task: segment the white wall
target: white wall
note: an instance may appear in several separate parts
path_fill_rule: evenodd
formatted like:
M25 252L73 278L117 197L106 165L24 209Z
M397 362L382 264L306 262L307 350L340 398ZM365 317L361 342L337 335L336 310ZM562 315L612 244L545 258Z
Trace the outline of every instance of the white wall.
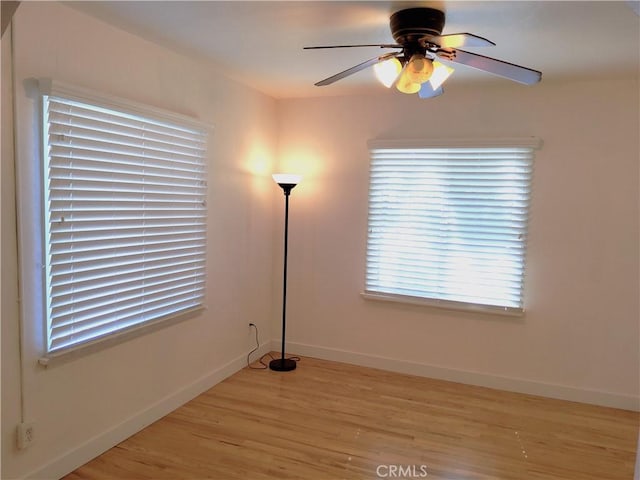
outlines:
M2 430L2 479L36 475L56 477L124 436L239 367L253 340L246 322L257 322L265 340L280 329L280 310L282 197L269 178L277 149L280 169L304 173L304 182L291 193L288 343L299 352L454 379L630 408L638 407L638 263L638 78L591 82L548 83L526 88L504 83L468 88L451 85L444 97L425 101L384 91L378 96L284 100L277 102L225 78L219 71L122 32L60 4L23 2L15 15L15 67L18 110L18 162L27 162L37 148L33 134L34 104L25 94L23 81L35 77L47 77L196 117L215 126L210 161L209 310L203 315L88 355L43 368L36 364L39 342L33 339L34 325L26 321L22 362L18 346L17 251L12 183L13 169L10 149L5 148L8 46L2 41ZM494 137L538 135L545 142L536 159L526 287L526 317L513 319L366 301L359 296L363 288L367 205L368 161L366 142L370 138ZM24 415L35 422L37 441L29 450L15 450L15 426L21 421L20 366L24 367Z
M544 82L531 88L504 82L464 88L452 84L443 97L423 101L391 91L377 96L288 100L280 102L279 152L289 170L299 170L308 175L292 195L288 339L292 351L455 380L633 409L639 408L638 211L639 113L638 77L600 82L580 81L561 83ZM360 295L364 286L368 175L367 139L472 137L487 138L537 136L545 142L535 161L526 282L526 315L519 319L365 300Z
M16 95L18 110L17 122L17 162L29 162L38 158L36 102L25 94L25 79L49 77L78 86L195 117L214 126L209 156L209 198L208 311L187 320L106 348L92 350L89 354L53 364L45 369L35 362L42 353L35 320L29 315L24 324L23 361L19 361L16 224L12 189L13 163L11 152L4 149L6 93L3 87L2 217L2 476L4 480L33 474L53 478L82 462L231 373L242 366L253 341L247 322L255 322L268 340L272 307L272 203L276 195L269 175L274 158L276 101L225 78L220 71L142 40L60 4L45 2L23 2L14 17ZM24 417L35 422L36 443L24 451L15 448L15 428L21 420L20 366L24 369ZM3 86L9 49L2 40ZM22 295L26 306L32 305L29 290Z
M19 387L18 377L19 373L15 368L18 364L17 321L5 321L9 313L15 311L15 303L17 296L17 282L15 276L15 256L12 263L5 253L15 253L16 247L15 231L11 231L7 228L1 228L0 246L2 253L0 260L2 274L0 284L0 303L1 307L0 318L1 326L0 331L1 373L0 394L18 391ZM1 86L0 109L1 116L0 123L1 160L0 167L0 225L7 223L8 227L15 225L14 217L10 212L9 216L5 210L14 204L13 172L13 134L12 101L11 80L12 76L11 63L11 26L9 26L2 37L0 44L1 51L0 62ZM7 418L17 418L19 414L19 400L13 395L12 401L8 402L1 396L0 406L3 419L6 412ZM0 456L0 474L4 462ZM8 274L5 279L5 270ZM12 369L6 368L8 364Z

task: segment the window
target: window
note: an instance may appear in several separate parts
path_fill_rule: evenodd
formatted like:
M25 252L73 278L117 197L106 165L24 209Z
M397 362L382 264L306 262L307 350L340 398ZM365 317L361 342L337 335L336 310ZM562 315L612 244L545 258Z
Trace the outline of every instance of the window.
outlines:
M48 355L126 332L202 306L205 291L206 217L206 129L185 117L155 111L110 104L52 85L42 97L43 116L44 246L46 341Z
M371 142L370 147L371 158L366 279L365 297L410 301L449 307L471 308L516 314L523 312L523 284L533 153L538 141L531 139L488 142L434 142L427 144L409 144L405 142Z

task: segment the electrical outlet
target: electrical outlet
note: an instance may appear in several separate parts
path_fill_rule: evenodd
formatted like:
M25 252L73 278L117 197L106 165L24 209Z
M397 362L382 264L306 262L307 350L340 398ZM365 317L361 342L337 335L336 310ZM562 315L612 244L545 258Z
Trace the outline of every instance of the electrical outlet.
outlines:
M35 442L35 427L34 422L23 422L18 425L17 430L17 445L19 449L24 449L28 447Z

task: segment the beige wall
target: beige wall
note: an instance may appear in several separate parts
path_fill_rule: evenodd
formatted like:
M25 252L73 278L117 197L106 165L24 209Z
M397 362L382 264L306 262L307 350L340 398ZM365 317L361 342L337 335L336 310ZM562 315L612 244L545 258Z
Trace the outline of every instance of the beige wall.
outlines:
M248 327L249 320L260 326L265 340L270 338L272 255L272 203L277 193L269 176L274 158L276 101L225 78L220 71L174 53L106 25L61 4L45 2L23 2L14 17L16 96L18 103L17 134L17 162L27 162L38 157L36 103L25 95L25 79L48 77L89 89L195 117L214 126L209 155L209 197L208 311L190 319L119 344L43 368L37 364L41 341L32 315L26 314L24 342L24 416L35 423L36 443L21 452L15 448L15 429L20 421L20 365L18 348L17 261L11 154L2 150L2 476L3 480L38 472L54 477L75 461L84 459L157 416L241 367L254 339ZM29 290L23 296L27 313L36 309ZM23 255L30 256L28 239L22 237ZM5 83L5 43L3 39L3 87ZM5 93L3 89L3 137L5 133ZM29 183L29 179L22 178L21 186Z
M457 380L590 402L638 409L639 386L638 235L639 92L637 78L610 79L607 83L584 81L562 83L544 82L531 88L504 82L464 89L453 83L443 97L423 101L391 91L379 96L288 100L280 102L279 151L284 163L309 174L292 196L288 342L295 351ZM494 137L538 136L545 142L535 159L525 300L527 313L523 318L510 318L364 300L360 295L364 286L368 175L367 139Z

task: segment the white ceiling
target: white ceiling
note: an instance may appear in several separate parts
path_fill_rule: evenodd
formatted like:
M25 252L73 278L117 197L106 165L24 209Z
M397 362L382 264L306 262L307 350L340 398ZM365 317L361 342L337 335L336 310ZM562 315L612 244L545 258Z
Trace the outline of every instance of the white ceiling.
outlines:
M443 33L468 32L493 40L497 46L467 50L543 71L543 81L572 77L638 74L640 54L640 20L637 1L506 1L393 2L389 1L226 1L146 1L73 2L68 5L123 29L183 53L208 60L223 68L228 75L276 98L346 94L356 91L385 88L375 82L370 68L329 86L314 87L315 82L387 51L371 47L327 50L303 50L303 46L393 42L388 23L390 13L411 6L434 6L446 11L446 24ZM509 81L459 65L449 83L488 81L505 82Z

